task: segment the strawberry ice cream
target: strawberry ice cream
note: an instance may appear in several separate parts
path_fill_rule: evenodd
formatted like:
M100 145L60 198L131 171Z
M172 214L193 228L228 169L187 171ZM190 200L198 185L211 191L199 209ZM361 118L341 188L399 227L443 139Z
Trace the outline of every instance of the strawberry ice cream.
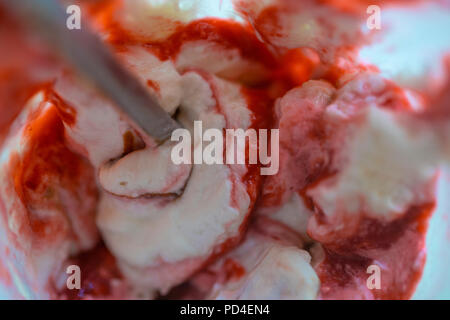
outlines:
M368 1L295 0L234 0L231 17L213 17L196 1L184 7L178 1L118 0L110 1L78 1L85 18L120 61L158 101L161 107L194 136L194 121L201 121L203 129L214 128L225 134L227 129L279 129L279 171L264 177L259 169L266 164L176 164L171 159L175 141L156 142L97 90L22 27L21 23L0 6L0 43L10 51L0 53L0 293L10 298L43 299L406 299L413 297L427 259L425 239L428 223L436 208L437 182L450 161L449 67L445 56L450 50L450 38L441 35L442 46L432 52L441 74L438 78L424 71L420 82L416 73L414 85L393 73L389 75L367 54L389 28L370 31L366 26ZM382 10L428 10L421 1L381 1ZM66 267L75 264L82 270L81 288L76 290L66 287ZM381 285L375 289L368 285L371 265L380 269ZM449 1L434 1L436 7L450 17ZM193 141L192 150L200 147Z

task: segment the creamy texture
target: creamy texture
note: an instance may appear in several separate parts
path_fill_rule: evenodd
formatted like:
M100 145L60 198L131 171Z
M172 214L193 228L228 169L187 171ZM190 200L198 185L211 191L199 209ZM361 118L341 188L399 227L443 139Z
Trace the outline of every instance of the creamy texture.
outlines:
M327 215L332 215L338 212L344 212L350 215L365 212L375 218L390 220L403 213L410 204L425 202L434 196L423 191L425 186L432 178L436 172L436 164L438 153L438 143L432 135L409 132L402 127L395 118L395 114L388 111L374 107L369 107L364 115L364 122L355 129L353 141L349 141L349 149L345 151L345 163L338 176L323 182L308 192Z
M32 97L19 117L12 126L1 154L0 171L2 182L0 189L2 209L1 224L9 241L1 241L2 248L7 254L5 260L19 294L25 298L38 299L51 297L48 284L55 280L66 258L71 254L92 248L98 240L98 236L93 217L97 198L93 178L93 172L87 163L69 150L61 138L62 124L55 107L45 99L45 93L41 92ZM62 169L63 165L71 171L66 173Z
M242 179L247 170L244 166L175 165L170 158L173 144L169 142L157 147L148 146L131 152L123 156L123 139L119 135L132 130L121 115L105 103L94 104L95 100L90 101L93 109L110 108L104 113L113 114L108 120L108 128L99 126L98 122L93 122L92 113L85 121L82 115L86 108L82 103L83 95L73 100L69 100L77 112L77 121L74 127L66 122L70 139L77 145L85 145L86 140L100 139L99 144L105 147L102 139L106 139L117 151L113 153L114 148L108 147L109 156L103 155L101 147L88 150L88 156L98 167L100 185L106 192L102 194L97 217L98 225L107 244L116 257L126 276L144 289L166 291L174 285L184 280L212 254L215 248L229 239L239 236L239 229L249 211L251 200ZM203 129L245 128L250 125L250 112L246 106L246 101L241 95L239 86L209 76L205 79L194 71L180 76L169 61L162 62L148 52L132 49L121 55L143 79L157 85L162 105L170 112L179 105L179 119L188 129L195 120L203 120ZM166 265L173 265L179 275L170 279L158 275ZM63 79L55 88L64 100L66 93ZM99 130L115 130L109 135L104 131L99 135ZM187 259L192 259L189 267L184 267ZM165 80L172 74L172 81ZM111 126L111 121L117 121L116 125ZM152 72L147 71L150 64ZM149 141L144 136L142 141ZM145 280L140 276L145 273ZM201 146L193 145L194 149ZM149 90L155 90L153 85Z
M289 49L304 47L314 48L326 61L332 61L338 58L347 58L347 54L341 55L351 45L359 44L363 41L360 25L364 18L363 12L356 12L350 13L332 6L323 6L320 1L312 0L306 0L302 2L269 0L264 1L250 0L240 0L236 1L241 7L241 11L248 16L263 39L278 48Z
M213 287L209 298L220 299L241 299L245 300L258 299L316 299L319 287L319 279L310 264L311 259L308 253L292 245L286 245L255 233L250 232L243 244L236 250L217 263L215 268L227 270L222 264L235 264L235 268L241 268L245 274L240 277L232 274L222 285L218 283Z

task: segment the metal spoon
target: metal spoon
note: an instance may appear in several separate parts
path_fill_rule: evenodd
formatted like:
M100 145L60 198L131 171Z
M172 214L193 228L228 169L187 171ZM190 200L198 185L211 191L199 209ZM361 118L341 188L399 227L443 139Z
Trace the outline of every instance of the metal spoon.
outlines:
M143 85L119 63L107 46L96 36L83 21L80 29L69 30L66 26L67 15L58 0L0 0L13 10L51 45L58 53L75 67L82 75L99 89L104 95L112 100L125 114L148 134L158 142L162 142L169 138L173 130L181 127L158 103L155 98L151 96Z

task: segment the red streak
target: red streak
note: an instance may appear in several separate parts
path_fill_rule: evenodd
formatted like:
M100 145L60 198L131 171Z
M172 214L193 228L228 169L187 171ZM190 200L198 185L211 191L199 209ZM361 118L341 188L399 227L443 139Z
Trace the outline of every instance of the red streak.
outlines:
M321 291L320 296L324 299L346 299L350 297L342 297L341 291L345 289L353 290L357 294L359 286L365 286L369 275L366 271L367 267L372 264L383 266L381 273L381 290L371 290L375 299L409 299L413 294L422 274L425 261L425 235L429 218L434 209L435 204L431 203L420 206L413 207L401 218L390 223L384 224L376 220L365 218L360 225L358 230L354 236L348 239L324 245L326 256L325 261L316 269L321 281ZM356 279L360 279L360 285L356 284ZM396 246L397 250L391 252Z
M235 280L240 278L246 274L246 271L244 267L234 260L230 258L227 258L224 263L224 266L226 281L233 279Z

